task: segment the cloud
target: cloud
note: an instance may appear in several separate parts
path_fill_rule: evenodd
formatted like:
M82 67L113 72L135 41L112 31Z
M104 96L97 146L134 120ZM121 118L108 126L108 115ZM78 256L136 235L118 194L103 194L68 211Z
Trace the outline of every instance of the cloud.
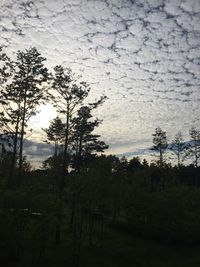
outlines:
M149 0L123 1L109 0L102 1L76 0L70 1L54 0L44 1L40 0L30 1L1 0L0 9L2 13L0 24L2 43L7 47L6 51L11 55L13 51L22 50L30 46L36 46L48 60L46 65L51 66L58 64L64 64L71 67L74 72L82 74L83 78L92 85L92 93L95 98L105 93L109 98L96 114L105 121L98 131L105 139L112 143L116 143L120 140L127 143L126 146L121 146L121 153L136 140L140 147L148 147L151 142L151 135L154 131L155 127L159 125L167 131L171 139L180 129L186 137L190 126L199 124L200 106L200 93L199 89L200 81L200 2L195 0ZM148 139L148 144L142 142Z
M49 157L53 155L54 151L54 149L53 145L51 145L44 143L35 142L31 140L25 140L24 144L24 148L23 152L25 156L26 155L28 160L35 166L41 165L42 162Z

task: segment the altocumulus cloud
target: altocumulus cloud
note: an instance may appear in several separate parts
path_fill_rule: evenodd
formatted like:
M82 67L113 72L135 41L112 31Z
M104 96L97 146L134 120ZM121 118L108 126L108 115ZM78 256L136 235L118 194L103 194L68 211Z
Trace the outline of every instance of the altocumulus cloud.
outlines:
M105 93L110 99L96 112L98 116L105 121L98 130L110 147L109 153L125 154L150 146L152 133L158 125L169 133L169 138L173 137L176 132L180 130L188 137L188 129L193 125L199 126L200 114L200 94L199 90L200 80L199 76L200 70L200 1L192 0L79 0L68 1L58 0L43 1L39 0L29 1L2 0L0 4L1 15L0 26L2 43L10 54L18 49L22 50L30 46L36 46L48 60L48 66L53 66L57 64L62 64L69 66L91 84L93 98Z

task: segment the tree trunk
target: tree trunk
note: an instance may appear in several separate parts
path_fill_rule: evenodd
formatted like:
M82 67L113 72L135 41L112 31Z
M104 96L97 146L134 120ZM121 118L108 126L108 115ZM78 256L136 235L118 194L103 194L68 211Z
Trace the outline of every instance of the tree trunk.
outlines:
M69 106L68 104L67 109L66 125L65 138L64 151L63 160L63 164L62 169L63 167L60 183L59 187L60 193L59 191L60 195L62 195L64 187L64 181L66 173L67 163L68 144L69 134L69 122L70 118L68 117L70 117L69 110Z
M25 96L23 108L22 119L21 124L22 122L21 129L20 144L19 159L19 173L18 184L20 187L21 181L22 170L23 158L23 151L24 135L25 122L26 108L26 98Z
M19 114L17 120L17 121L15 129L14 141L13 146L13 152L11 160L11 166L9 176L8 187L12 187L11 186L13 182L14 171L15 169L16 161L17 147L18 139L19 123Z
M162 148L160 146L160 167L163 167L163 161Z
M58 220L56 227L56 243L59 244L60 244L61 240L61 225L63 209L63 198L64 182L66 174L67 162L68 143L69 135L69 115L69 104L67 107L67 108L66 129L65 134L64 155L63 156L63 161L62 172L60 177L59 186L59 206L60 212L57 218Z
M18 185L22 184L21 183L22 168L23 162L23 150L24 134L24 121L22 121L22 126L20 139L20 143L19 158L19 172Z
M195 168L199 167L198 166L198 158L197 147L197 143L195 140Z
M80 173L81 172L82 160L82 139L81 136L79 142L78 155L77 168L77 172Z
M180 152L178 150L178 168L180 168Z

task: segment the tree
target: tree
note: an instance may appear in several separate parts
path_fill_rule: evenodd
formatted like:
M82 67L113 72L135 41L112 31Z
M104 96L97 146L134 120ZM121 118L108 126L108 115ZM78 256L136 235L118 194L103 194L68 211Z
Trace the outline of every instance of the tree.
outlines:
M1 155L5 154L6 150L7 150L5 146L10 147L11 136L6 131L8 120L5 116L4 106L7 102L7 101L3 96L2 94L3 88L5 85L8 79L11 75L12 69L12 65L11 61L7 55L3 52L3 48L4 47L0 46L0 96L1 94L0 101L1 106L0 109L0 145Z
M200 156L200 131L198 130L194 127L192 127L189 132L190 136L190 143L187 144L186 151L186 157L192 157L194 159L193 161L196 168L198 167L198 164Z
M128 171L133 173L134 171L143 167L142 165L139 157L133 157L128 163L127 171L128 169Z
M64 115L65 119L65 135L63 155L62 172L62 176L60 180L60 194L61 196L64 188L64 181L67 169L68 169L67 154L68 154L69 144L70 135L72 130L72 119L77 110L83 102L86 97L88 96L90 89L89 85L87 83L78 81L75 76L70 69L65 69L61 66L56 66L54 69L54 74L52 80L52 86L55 92L51 95L54 105L59 113Z
M93 133L97 126L98 127L101 122L99 119L92 120L92 116L91 111L95 108L96 108L101 104L102 104L105 98L101 98L101 101L98 102L98 105L94 105L93 107L89 106L83 106L78 110L77 115L73 120L74 125L73 129L73 133L72 137L74 144L75 155L76 169L79 173L84 160L87 161L87 158L94 152L102 152L109 147L104 143L105 142L99 140L100 135L94 134Z
M20 96L12 86L13 85L9 84L2 90L2 95L4 100L3 107L2 121L3 127L3 136L5 137L9 137L12 149L11 162L9 178L8 182L8 186L10 186L12 182L17 159L18 155L17 156L18 145L20 130L20 111L21 113L20 104Z
M21 175L23 154L23 145L25 132L25 128L29 119L37 112L36 108L43 102L45 98L44 91L44 87L42 87L48 78L48 71L46 67L45 67L43 63L46 59L42 57L36 48L31 48L24 52L18 51L17 55L17 59L16 66L18 69L15 74L14 79L14 84L16 87L16 89L20 91L20 104L21 110L20 114L21 122L20 141L19 162L19 175Z
M14 142L14 137L13 133L12 125L16 116L16 114L14 113L10 114L11 116L8 115L8 110L14 109L14 107L10 105L9 93L6 92L7 88L8 88L7 81L12 79L13 71L13 63L7 55L3 51L3 47L0 47L0 92L1 96L0 101L1 106L0 111L0 130L1 128L0 137L0 143L2 150L2 152L8 152L8 148L10 149L12 146ZM13 167L11 166L10 170L13 170Z
M3 48L4 47L0 46L0 86L2 86L7 80L9 78L11 74L12 67L12 63L10 59L6 54L6 53L3 52ZM4 102L3 101L2 97L0 100L0 103Z
M149 166L148 162L144 157L142 164L142 165L144 168L148 168Z
M56 157L59 153L59 148L61 145L64 139L64 125L59 117L58 116L50 122L49 128L43 129L47 136L47 141L45 142L49 143L53 142L54 144L54 157Z
M170 148L177 157L178 162L178 166L179 168L182 161L182 158L181 157L186 147L185 143L183 139L182 133L180 132L178 132L175 136L174 140L173 140L171 145Z
M159 127L158 127L155 129L155 133L153 135L153 144L154 144L152 148L154 150L158 152L159 154L159 166L162 167L164 162L163 157L163 155L167 148L168 147L167 140L166 132L164 131Z
M57 110L59 114L62 114L65 118L65 131L64 144L62 164L62 170L61 174L59 178L59 207L60 211L57 215L56 240L57 243L60 243L60 239L61 237L60 232L60 228L62 213L62 204L64 185L66 175L68 172L68 167L69 163L68 159L69 151L69 146L70 144L73 125L72 120L75 115L85 99L88 96L90 89L89 85L86 82L80 81L80 78L76 78L70 69L65 69L61 66L56 66L54 69L54 73L52 76L52 88L54 89L54 93L50 95L52 99L54 106Z
M16 61L12 62L12 76L9 82L2 91L2 95L5 100L5 104L6 116L11 126L14 133L14 140L13 157L11 171L11 178L16 160L17 148L18 140L19 142L19 179L21 176L23 160L23 147L25 132L29 119L37 113L37 108L45 99L45 89L44 85L48 79L48 71L43 63L46 59L42 57L36 48L29 48L25 52L19 51L17 53L17 57Z
M60 213L58 216L58 221L56 233L56 240L58 244L60 241L60 225L62 213L62 202L64 186L65 182L65 178L68 173L69 162L68 158L70 145L72 147L73 138L72 137L75 122L73 120L81 106L83 106L84 101L87 97L90 91L89 85L85 81L80 81L80 77L75 76L70 69L65 69L61 66L56 66L54 69L54 73L52 76L52 88L54 89L54 93L51 96L54 106L57 110L59 114L63 115L65 118L65 132L63 153L62 168L62 173L59 180L59 197ZM102 100L101 99L94 103L88 104L91 109L97 107Z

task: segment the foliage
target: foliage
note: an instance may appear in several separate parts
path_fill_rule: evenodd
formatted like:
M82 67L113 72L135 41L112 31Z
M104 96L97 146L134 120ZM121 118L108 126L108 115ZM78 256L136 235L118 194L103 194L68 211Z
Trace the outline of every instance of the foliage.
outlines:
M20 51L17 52L17 60L12 62L12 70L7 83L3 86L1 90L1 94L3 99L3 109L4 111L2 115L4 122L4 130L6 134L12 134L13 138L13 149L12 164L10 174L10 179L9 184L13 183L12 182L17 156L19 156L19 168L18 183L20 183L22 169L23 159L23 149L24 137L26 133L25 130L27 127L27 123L31 117L37 113L37 107L43 102L45 98L44 89L44 85L47 81L48 77L48 71L43 62L46 60L39 53L36 48L30 48L24 52ZM19 154L17 153L18 147L19 142Z
M59 153L59 149L62 144L63 140L64 140L65 134L64 124L59 117L56 117L55 119L50 122L49 128L43 129L45 132L47 136L47 141L45 142L49 143L53 142L55 147L54 152L54 156L57 156Z
M191 140L190 143L187 144L186 151L186 157L188 157L193 158L193 162L196 168L198 167L199 160L200 156L200 131L198 130L194 127L192 127L189 132Z
M155 130L155 133L153 135L153 144L154 144L152 148L154 150L158 152L159 154L159 165L162 166L163 166L164 161L163 160L163 155L165 151L166 150L168 145L167 143L167 139L166 132L164 131L159 127L158 126Z
M175 136L174 140L173 140L170 148L177 157L178 164L179 168L182 162L184 157L183 157L184 155L183 154L185 150L186 146L185 141L184 143L183 137L181 132L178 132Z

